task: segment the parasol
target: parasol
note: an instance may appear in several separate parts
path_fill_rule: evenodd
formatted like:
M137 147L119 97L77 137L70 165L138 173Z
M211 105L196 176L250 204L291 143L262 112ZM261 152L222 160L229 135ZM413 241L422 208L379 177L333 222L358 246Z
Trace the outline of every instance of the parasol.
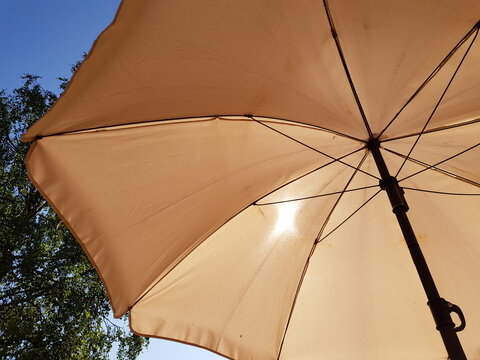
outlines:
M55 106L29 129L22 139L33 142L27 160L30 178L80 242L104 282L116 317L130 312L131 329L137 334L170 339L203 347L232 359L441 359L448 352L450 359L480 359L480 243L478 238L479 194L480 43L478 39L480 12L479 1L274 1L123 1L113 23L99 36L90 53Z

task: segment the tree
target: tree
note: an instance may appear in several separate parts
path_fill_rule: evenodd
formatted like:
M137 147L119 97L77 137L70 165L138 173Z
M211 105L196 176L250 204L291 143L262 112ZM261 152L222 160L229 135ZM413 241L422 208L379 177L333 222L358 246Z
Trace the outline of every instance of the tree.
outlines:
M25 164L25 158L30 145L20 141L20 137L33 122L44 114L58 98L55 94L42 88L37 76L24 75L22 86L9 94L0 90L0 287L0 359L108 359L113 344L118 343L117 359L135 359L142 349L148 343L148 339L135 336L125 329L125 317L120 327L108 319L110 307L105 291L96 273L78 243L28 179ZM62 83L61 88L65 88L65 78Z

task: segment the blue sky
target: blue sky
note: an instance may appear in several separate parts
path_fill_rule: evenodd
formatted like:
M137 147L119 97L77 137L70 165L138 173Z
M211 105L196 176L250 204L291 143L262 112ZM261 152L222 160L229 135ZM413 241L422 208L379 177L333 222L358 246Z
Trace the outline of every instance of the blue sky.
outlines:
M117 0L0 0L0 29L2 36L1 40L0 65L0 88L9 90L19 85L21 73L30 73L42 76L42 84L46 89L58 91L58 82L56 78L62 76L66 77L70 76L70 66L80 59L83 52L88 52L94 40L105 27L112 21L119 3Z
M70 77L70 66L81 58L84 52L88 52L94 40L100 33L113 19L120 0L0 0L0 32L1 36L0 67L0 89L12 90L21 84L20 78L24 72L41 76L41 83L44 88L59 93L57 77ZM165 360L218 360L223 358L205 350L177 343L155 339L151 339L151 346L137 359L142 360L160 359Z

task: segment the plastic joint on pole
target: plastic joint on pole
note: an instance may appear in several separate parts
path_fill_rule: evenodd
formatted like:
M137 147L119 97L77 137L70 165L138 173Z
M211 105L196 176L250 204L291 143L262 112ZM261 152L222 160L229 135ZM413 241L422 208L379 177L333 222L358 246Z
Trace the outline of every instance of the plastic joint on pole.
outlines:
M462 331L466 325L466 321L462 311L458 306L449 302L442 298L438 298L433 300L432 300L427 303L431 311L435 321L437 330L439 330L443 327L454 327L455 325L452 320L450 314L453 312L457 314L460 319L461 324L453 329L457 332Z
M380 149L380 143L378 139L372 138L367 142L367 147L371 152L375 162L378 168L381 178L379 184L382 190L385 190L392 206L392 210L395 214L400 211L407 212L409 209L408 205L404 196L404 191L399 185L397 179L393 176L391 176L381 154Z
M390 175L388 178L380 180L379 184L382 190L386 191L389 199L392 206L392 211L395 213L400 210L407 212L409 209L408 205L404 196L404 190L400 187L396 178Z

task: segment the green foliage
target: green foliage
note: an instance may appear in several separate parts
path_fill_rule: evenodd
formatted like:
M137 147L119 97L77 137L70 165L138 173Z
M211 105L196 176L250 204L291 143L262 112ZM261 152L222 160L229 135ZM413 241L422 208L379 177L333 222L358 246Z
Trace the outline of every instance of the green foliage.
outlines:
M121 326L112 323L108 317L110 307L106 294L98 277L79 245L28 179L25 164L25 158L30 144L22 143L19 138L33 122L44 114L56 100L57 96L41 87L36 76L24 75L22 86L11 93L0 92L0 278L0 359L108 359L110 350L115 342L118 346L117 358L134 360L149 340L132 335L125 324L126 318L121 321ZM60 88L65 89L66 79L63 84Z

